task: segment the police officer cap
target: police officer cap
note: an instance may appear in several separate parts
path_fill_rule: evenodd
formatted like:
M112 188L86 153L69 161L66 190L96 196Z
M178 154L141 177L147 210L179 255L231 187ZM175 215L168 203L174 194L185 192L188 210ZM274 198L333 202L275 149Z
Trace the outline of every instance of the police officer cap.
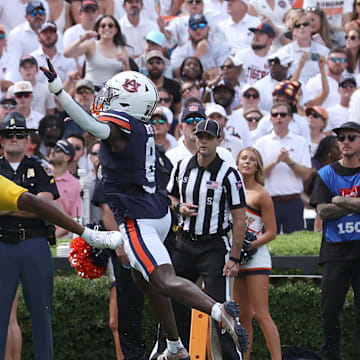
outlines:
M208 119L210 120L204 120L198 123L195 131L195 135L197 135L200 133L206 133L212 136L213 137L219 138L220 136L220 129L218 124L216 121L212 120Z
M26 121L24 117L21 113L17 112L10 112L5 115L1 123L0 128L0 132L3 132L11 130L18 130L35 131L35 129L30 129L26 127Z

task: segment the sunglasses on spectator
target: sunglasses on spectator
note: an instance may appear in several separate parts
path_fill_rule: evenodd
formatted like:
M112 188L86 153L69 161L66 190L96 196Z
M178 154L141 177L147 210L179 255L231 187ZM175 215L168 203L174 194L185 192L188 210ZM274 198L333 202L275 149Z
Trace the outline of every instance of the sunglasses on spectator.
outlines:
M167 122L163 119L155 119L151 120L152 125L161 124L161 125L166 123Z
M43 9L35 9L33 10L29 13L31 17L36 17L34 16L39 15L41 16L45 15L45 10Z
M341 88L356 88L356 85L352 82L344 82L343 84L339 85Z
M110 29L114 28L115 25L112 23L104 23L100 24L101 29L102 28L109 27Z
M190 29L194 31L198 29L198 28L203 29L207 26L207 23L198 23L200 24L196 24L190 25Z
M16 105L10 104L3 104L0 106L4 109L8 110L12 110L16 109Z
M17 133L11 132L7 132L9 133L4 133L2 136L7 139L12 139L15 135L16 139L22 140L20 139L25 139L28 135L27 133L21 132L15 132Z
M185 122L190 125L191 125L195 122L199 123L200 122L206 119L202 117L189 117L185 119L184 122Z
M307 116L312 116L312 117L317 119L318 118L322 117L319 113L312 111L311 111L307 113Z
M336 57L331 57L330 60L335 63L339 61L342 65L343 64L347 61L346 58Z
M297 29L301 27L301 26L306 27L308 27L310 24L311 23L307 21L303 23L298 23L294 25L294 28Z
M246 117L246 120L249 122L254 122L252 121L259 122L261 119L261 117Z
M82 94L80 95L85 94L91 94L95 93L90 89L86 88L82 88L84 89L80 89L75 92L78 94Z
M15 96L17 98L29 98L32 94L28 92L24 92L26 93L16 93Z
M196 85L193 85L185 89L181 90L181 94L186 94L190 92L191 90L198 89Z
M358 39L358 37L354 35L350 36L346 35L345 38L345 40L349 40L348 39L355 41L354 40Z
M339 142L344 142L346 138L351 142L352 142L358 137L360 137L359 135L353 134L347 134L349 135L341 134L337 134L337 138Z
M5 38L5 34L4 33L0 33L0 40Z
M252 99L257 99L259 98L259 94L255 93L247 93L242 96L247 99L254 98Z
M169 97L167 98L161 98L159 99L159 103L170 103L171 102L171 98Z
M96 156L100 153L98 151L94 151L90 153L90 155L95 156Z
M189 4L195 4L193 3L198 4L202 3L202 0L186 0L186 3Z
M281 118L285 118L288 114L287 112L273 112L275 113L271 113L271 116L275 118L277 118L279 115Z
M231 69L235 66L231 64L228 65L221 65L220 68L221 70L230 69Z

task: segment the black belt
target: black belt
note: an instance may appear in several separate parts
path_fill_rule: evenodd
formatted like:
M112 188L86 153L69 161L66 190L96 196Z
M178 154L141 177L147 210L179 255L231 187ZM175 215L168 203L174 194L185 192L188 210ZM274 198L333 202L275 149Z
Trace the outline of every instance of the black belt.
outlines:
M50 231L47 229L36 229L26 228L28 229L22 228L14 229L4 228L0 227L0 241L2 242L13 243L18 243L28 238L43 237L47 237L50 235Z
M227 234L230 229L224 230L215 234L199 235L186 231L180 230L180 237L184 240L189 240L195 242L205 242L221 238L222 236L227 235Z

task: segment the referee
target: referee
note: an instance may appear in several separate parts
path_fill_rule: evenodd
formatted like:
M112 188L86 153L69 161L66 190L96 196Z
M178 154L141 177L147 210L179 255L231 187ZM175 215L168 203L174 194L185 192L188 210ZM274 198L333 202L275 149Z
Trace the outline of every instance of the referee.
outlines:
M195 131L197 153L192 156L178 162L172 173L167 189L172 202L173 209L180 215L180 224L181 228L173 255L173 264L177 275L189 279L195 283L201 275L204 281L206 293L219 302L226 301L230 293L229 281L228 276L235 276L238 271L238 266L245 229L245 194L240 173L221 159L216 152L216 148L219 144L220 130L218 123L212 120L204 120L198 123ZM174 309L183 343L187 346L190 320L186 313L187 309L175 303ZM217 325L217 330L220 341L223 359L240 359L238 354L231 338L228 334L222 334ZM232 228L232 243L228 234Z

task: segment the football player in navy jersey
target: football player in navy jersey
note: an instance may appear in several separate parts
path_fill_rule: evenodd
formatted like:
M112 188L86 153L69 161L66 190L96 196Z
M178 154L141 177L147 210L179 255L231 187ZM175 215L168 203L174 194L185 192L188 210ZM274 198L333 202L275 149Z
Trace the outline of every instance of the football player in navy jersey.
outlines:
M201 291L194 283L176 276L168 253L163 243L171 225L171 218L169 209L170 201L165 192L157 188L155 178L155 139L152 125L148 122L159 100L156 88L149 78L138 72L126 71L119 73L105 83L93 105L93 111L99 116L93 117L66 93L62 88L62 83L48 59L48 68L41 68L47 78L50 92L56 95L63 108L78 125L88 132L101 139L100 160L105 193L110 207L120 228L124 242L115 240L111 247L115 249L123 245L130 262L135 282L148 298L152 311L161 322L167 334L167 349L158 359L171 359L182 360L190 359L189 355L180 340L171 305L170 298L211 315L216 320L221 323L223 328L229 332L240 352L245 352L248 344L246 333L239 321L237 304L230 300L221 305ZM238 264L230 261L225 265L224 272L232 277L237 274ZM105 245L99 240L90 244L99 247L108 247L108 241Z

